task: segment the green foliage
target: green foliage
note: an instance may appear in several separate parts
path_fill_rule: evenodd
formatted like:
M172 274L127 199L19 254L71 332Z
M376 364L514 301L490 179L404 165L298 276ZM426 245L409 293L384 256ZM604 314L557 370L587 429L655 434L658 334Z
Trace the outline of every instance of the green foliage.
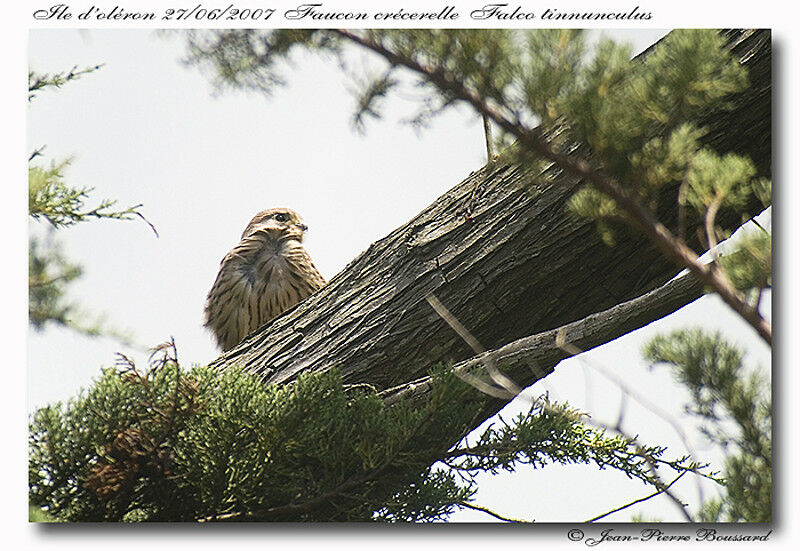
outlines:
M648 484L657 484L646 465L657 462L682 471L702 468L682 458L672 462L660 459L664 448L641 446L583 425L578 411L541 401L504 429L487 428L475 446L461 445L447 451L448 443L462 439L474 423L484 397L446 369L434 370L432 400L417 410L404 403L387 408L374 391L343 386L338 370L302 374L294 384L265 386L259 378L239 370L219 371L200 367L187 372L178 367L173 345L165 347L146 373L140 373L123 357L122 369L107 369L89 390L67 404L49 406L36 411L30 426L29 482L31 503L63 521L146 521L247 520L294 521L432 521L446 518L460 504L470 502L476 489L475 475L528 463L536 469L551 463L590 463L619 470Z
M663 489L652 468L655 464L680 472L703 470L686 458L664 460L665 448L646 446L583 424L580 412L539 400L512 423L488 428L473 446L463 441L447 450L474 426L482 397L446 369L435 372L432 401L418 410L403 403L388 409L373 391L343 386L337 371L306 373L290 386L267 386L243 371L182 370L168 352L143 375L132 366L106 372L86 393L67 404L40 409L30 422L30 501L62 521L229 520L420 521L441 519L473 498L478 473L570 462L616 469L646 484ZM496 30L370 30L359 35L383 48L389 66L360 85L354 122L362 128L367 118L380 118L382 101L405 80L396 76L405 61L429 70L414 83L424 94L410 121L421 126L457 102L464 89L528 131L545 135L556 151L582 158L618 181L643 206L653 209L670 193L676 201L682 195L692 215L713 225L717 208L739 208L751 194L769 205L771 183L757 176L750 161L699 147L706 130L693 122L748 84L743 69L728 55L718 32L697 30L672 32L644 61L630 61L630 49L605 40L589 55L583 32L567 30ZM689 336L652 344L651 359L675 364L680 370L713 439L734 443L742 453L726 462L727 501L707 504L702 515L733 519L763 518L770 502L771 451L769 402L759 395L760 383L741 374L741 355L718 341ZM347 71L346 40L335 30L218 30L189 32L189 61L212 70L218 85L271 92L286 81L280 72L306 49L334 56ZM61 164L32 172L34 211L57 227L89 216L114 218L105 202L95 211L81 211L86 190L72 190L61 182ZM574 212L597 220L607 241L614 242L614 221L627 216L612 199L586 187L570 202ZM763 243L754 242L752 255L738 265L743 285L765 286ZM723 432L718 422L725 411L742 429L738 439ZM517 147L509 153L529 163L532 152ZM139 214L131 209L117 213L119 218ZM30 92L44 87L29 79ZM500 133L499 141L509 143L509 134Z
M39 239L32 237L29 242L29 322L34 329L41 330L46 323L50 321L65 325L69 323L70 313L75 307L65 302L65 291L69 283L81 275L81 268L65 259L54 245L43 245Z
M611 198L591 186L584 186L570 197L568 205L571 210L579 215L595 219L598 232L604 243L609 246L613 246L616 242L616 227L610 222L621 220L621 214L615 201Z
M753 191L765 208L771 205L771 193L772 195L771 186L772 188L771 181L765 178L761 178L753 181Z
M45 219L55 228L68 227L91 218L102 219L100 218L129 220L142 215L137 211L142 205L136 205L120 211L111 210L116 201L104 200L96 207L89 209L84 209L84 200L88 198L92 189L84 188L72 188L64 182L64 171L70 165L71 160L66 160L59 163L51 163L50 168L34 165L29 166L29 214L34 220Z
M59 88L67 83L78 79L83 75L91 73L101 68L102 65L95 66L78 69L76 65L69 71L49 74L47 73L41 74L29 69L28 76L29 101L33 99L38 91L51 87Z
M715 200L722 200L724 204L735 206L742 206L749 195L755 192L753 186L745 185L752 181L755 175L755 168L750 160L731 154L720 156L709 150L702 150L696 153L686 174L686 179L688 186L687 199L688 203L696 208L698 212L705 213Z
M772 418L769 382L754 372L747 372L742 361L743 351L728 343L720 334L707 334L698 329L677 331L669 335L656 337L645 347L645 355L650 361L665 363L671 366L677 379L689 389L692 397L690 412L700 417L704 423L703 430L714 443L734 449L724 463L725 495L720 499L707 502L700 512L700 520L710 522L718 521L733 522L771 522ZM729 430L731 424L736 427L735 433Z
M567 29L544 30L525 33L524 42L525 61L520 64L521 73L518 75L522 85L520 90L523 100L531 111L544 121L551 121L560 118L559 109L565 96L575 89L575 72L584 62L587 50L584 38L584 31ZM589 97L587 95L579 99L587 102L601 101L602 95ZM612 66L594 67L608 75L615 73Z
M579 94L598 94L606 100L599 102L588 117L595 122L595 126L584 126L579 133L602 160L603 166L619 176L621 180L636 183L636 178L623 177L631 154L638 152L651 139L664 136L728 95L740 90L747 84L743 68L724 50L724 39L718 32L706 30L681 30L672 32L660 42L653 53L638 61L629 61L628 49L620 51L621 47L607 44L598 49L594 65L611 68L604 71L583 71L577 76ZM587 102L574 103L570 96L563 101L563 115L569 121L581 121L584 117L578 109L586 108ZM606 72L611 72L614 78L603 78Z
M93 320L76 305L67 299L67 292L71 283L82 275L82 266L69 261L62 253L54 238L50 234L45 241L33 235L29 241L29 323L35 330L42 331L50 324L60 325L90 336L109 336L125 343L131 343L128 335L108 326L102 318ZM29 215L33 221L47 220L52 230L65 228L90 219L105 219L128 220L138 217L145 221L155 232L155 228L143 216L139 210L142 205L136 205L123 210L114 210L115 201L105 200L93 208L85 208L84 203L93 189L72 187L65 182L65 171L71 163L71 159L50 163L48 168L33 161L42 155L43 147L33 152L29 158ZM29 101L36 96L36 92L49 87L58 87L100 69L100 65L79 70L52 74L40 74L28 71Z
M639 174L644 186L650 189L656 190L667 184L684 180L689 162L699 149L699 141L703 133L690 124L686 123L681 125L668 136L664 138L657 136L647 141L640 151L631 155L632 170ZM695 178L698 186L705 180Z
M131 341L128 335L111 327L101 318L94 319L67 297L70 284L82 275L81 266L68 260L63 254L55 238L51 234L45 239L32 235L29 241L29 323L35 330L42 331L50 324L60 325L90 336L108 336L127 343ZM29 215L33 221L48 220L51 230L65 228L90 219L107 219L128 220L136 217L143 218L137 205L124 210L113 210L114 201L106 200L90 210L84 207L84 200L88 198L91 189L70 187L64 180L64 173L71 161L67 160L59 163L53 163L47 168L32 163L29 167ZM38 150L30 159L34 159L41 154Z
M552 464L593 464L601 469L610 468L620 471L647 484L659 486L652 470L654 465L664 466L678 472L685 471L700 473L707 466L687 461L689 457L682 457L675 460L663 460L666 448L659 446L642 446L632 439L621 435L607 435L604 429L591 426L583 423L584 414L564 404L555 404L542 397L533 403L529 411L520 415L510 424L501 419L499 429L492 425L485 430L473 446L458 446L448 452L445 463L461 472L484 472L497 473L500 469L513 472L520 465L529 465L536 469Z
M68 300L67 295L70 284L82 275L82 267L70 261L62 254L61 249L54 237L50 235L45 239L32 235L29 241L29 322L35 330L42 331L50 324L60 325L90 336L104 335L113 337L123 342L129 342L129 336L119 331L108 327L103 319L94 320L76 304ZM140 216L139 205L120 211L113 210L114 201L106 200L91 209L84 208L84 200L88 198L91 189L70 187L64 180L64 173L71 160L66 160L59 163L51 163L48 168L32 163L29 167L29 214L32 220L48 220L52 229L65 228L92 218L99 219L103 218L125 220ZM31 160L42 154L40 150L31 156Z
M332 51L332 40L315 30L291 29L277 29L268 33L253 29L221 30L212 32L188 31L185 34L189 43L190 52L186 63L200 64L207 68L217 88L221 89L227 87L253 89L269 94L277 87L285 84L285 80L279 71L291 62L291 55L303 47Z
M62 520L195 520L231 517L243 520L370 520L375 515L386 519L407 520L441 516L468 495L448 477L431 473L427 466L441 445L465 431L463 417L457 422L432 423L431 416L434 409L447 419L463 407L451 399L454 391L445 389L438 396L448 401L415 412L406 407L385 408L374 392L348 392L336 371L301 376L294 385L266 387L257 377L235 370L222 373L202 367L184 373L171 357L157 363L144 375L129 366L122 370L107 369L90 390L65 406L51 406L37 411L31 425L30 481L31 501ZM401 506L391 497L402 487L405 497Z
M412 480L404 487L399 487L394 495L385 500L381 507L374 512L373 520L385 522L430 522L446 519L460 503L471 501L475 492L474 484L459 485L455 473L429 469L424 470L416 480Z
M766 231L754 231L744 237L738 244L737 253L722 257L720 261L726 273L736 288L744 291L755 292L758 297L763 289L772 286L772 266L771 262L772 252L771 234Z
M763 196L764 179L757 179L752 161L733 154L720 155L699 144L706 131L694 122L710 109L724 107L730 96L747 86L745 70L725 51L723 37L715 31L687 30L671 32L645 59L630 61L621 46L603 44L598 48L593 61L577 70L574 90L563 93L553 121L568 121L571 140L589 145L593 159L603 171L617 179L643 205L655 213L666 189L671 189L674 202L680 187L695 219L704 220L710 208L727 207L741 211L751 196ZM576 214L597 220L604 240L611 245L614 241L614 227L609 221L625 219L626 215L609 197L588 186L573 197L569 205Z
M54 522L58 522L52 516L48 514L44 511L36 507L29 505L29 522L46 523Z
M589 158L595 167L616 180L641 204L655 212L665 199L665 189L675 204L681 187L695 220L704 220L713 203L712 223L719 208L742 210L748 197L766 198L764 178L757 178L751 161L731 154L722 156L699 144L706 131L696 123L712 109L725 109L734 95L749 85L745 69L726 51L724 35L714 30L677 30L670 33L645 58L632 60L630 46L604 39L590 49L584 31L565 29L512 30L508 29L396 30L361 30L360 39L378 46L389 64L385 70L356 85L355 127L363 129L367 118L380 118L384 98L405 84L396 74L406 62L424 68L427 74L413 74L419 108L408 120L422 126L459 100L458 90L466 90L527 131L541 132L555 149ZM335 31L200 30L188 32L189 62L211 70L218 85L271 92L286 81L281 70L292 63L298 51L308 50L333 54L348 72L347 40ZM569 205L575 214L596 219L604 241L613 245L618 224L628 216L613 200L590 186L575 195ZM506 152L520 162L531 163L530 150L513 147ZM498 142L509 146L509 137L501 127ZM716 242L716 233L706 241ZM723 235L731 228L720 228Z
M103 336L113 338L121 343L132 344L130 333L112 327L103 316L95 316L81 308L80 304L69 299L68 294L70 284L82 275L82 266L73 263L63 255L60 243L51 234L42 238L32 235L29 240L29 268L28 272L29 306L29 326L36 331L43 331L51 325L61 326L90 337Z

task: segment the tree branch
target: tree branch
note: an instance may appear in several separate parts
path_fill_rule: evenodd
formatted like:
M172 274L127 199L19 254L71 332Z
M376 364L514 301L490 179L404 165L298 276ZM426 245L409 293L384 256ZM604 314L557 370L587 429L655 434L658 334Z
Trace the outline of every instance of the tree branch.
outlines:
M199 519L199 522L262 521L274 520L285 515L296 515L310 512L321 507L344 494L348 491L378 478L394 465L398 457L408 444L413 442L424 425L429 422L433 415L434 409L430 409L424 417L420 419L416 426L404 439L404 444L397 447L391 457L378 467L353 478L346 480L334 488L305 502L297 503L291 503L258 511L238 511Z
M638 499L597 516L585 521L587 523L594 522L607 516L648 500L668 491L673 485L685 475L689 471L683 471L667 485L658 489L658 490L647 496Z
M711 270L700 260L698 255L679 239L647 209L642 206L631 192L632 186L626 186L589 164L586 160L557 152L538 129L525 127L514 117L507 116L499 109L489 104L487 100L439 67L428 66L415 59L397 54L383 44L368 37L346 29L335 29L337 34L380 55L393 64L407 68L421 75L441 90L467 103L481 115L490 119L511 135L517 138L523 146L556 164L569 174L592 184L597 189L612 198L631 220L664 255L683 268L688 268L698 279L711 288L736 312L755 329L764 340L771 345L771 326L733 285L724 273L718 270Z
M461 502L457 504L459 507L466 508L485 513L504 522L513 523L527 523L532 521L527 521L505 517L485 507L480 506L476 505L466 502Z
M538 380L566 355L554 345L556 331L596 314L591 343L584 335L565 333L567 340L585 350L645 324L644 318L658 319L692 300L688 295L657 312L646 312L659 303L645 303L627 319L617 319L616 305L643 295L674 277L680 271L640 234L620 231L614 248L604 245L591 220L572 216L566 204L583 182L552 165L542 170L511 163L502 157L472 174L404 225L373 244L318 292L265 326L211 364L221 369L237 365L262 376L266 383L287 383L303 371L321 371L339 365L345 385L368 384L388 395L415 388L423 395L426 372L437 363L460 364L476 355L438 316L424 298L434 294L487 350L498 350L520 339L548 335L541 343L544 351L535 375L524 361L518 373L508 372L521 384ZM763 120L769 123L769 34L745 46L737 56L760 80L735 100L743 108L733 116L723 111L705 122L718 150L750 153L757 167L770 167L770 140L737 138ZM740 214L722 209L716 218L721 227L734 227L741 222ZM677 223L677 209L674 201L658 212L658 218ZM685 220L687 236L695 236L703 221ZM754 198L746 207L753 213L759 202Z
M583 351L593 348L655 321L702 296L704 287L689 274L685 274L644 295L561 327L519 339L497 349L478 355L454 365L454 371L468 373L490 361L502 366L503 373L522 387L528 386L550 374L560 361L572 355L561 342L567 342ZM431 377L425 377L386 390L380 394L388 405L407 400L423 403L430 389Z

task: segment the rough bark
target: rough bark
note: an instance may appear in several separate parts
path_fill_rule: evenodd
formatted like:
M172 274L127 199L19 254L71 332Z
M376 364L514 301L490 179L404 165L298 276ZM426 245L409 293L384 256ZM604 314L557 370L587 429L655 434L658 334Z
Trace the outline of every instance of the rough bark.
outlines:
M382 390L420 379L433 364L463 361L473 356L472 350L437 315L424 298L433 292L486 349L495 349L523 337L552 330L642 295L672 278L679 271L641 236L622 231L614 248L601 243L593 222L570 215L565 202L582 183L566 177L554 166L540 173L523 166L511 165L501 159L472 174L399 229L376 242L309 299L273 321L214 362L218 366L244 365L249 371L261 374L267 383L289 382L303 371L340 366L345 383L368 383ZM732 151L751 156L764 176L770 176L770 31L732 31L728 33L734 54L750 69L751 88L731 99L735 110L710 112L701 122L710 127L708 143L720 152ZM672 188L658 217L672 228L676 228L675 192ZM720 212L719 223L734 228L742 219L732 212ZM689 220L687 237L695 235L700 220ZM690 245L699 248L697 241L690 238Z

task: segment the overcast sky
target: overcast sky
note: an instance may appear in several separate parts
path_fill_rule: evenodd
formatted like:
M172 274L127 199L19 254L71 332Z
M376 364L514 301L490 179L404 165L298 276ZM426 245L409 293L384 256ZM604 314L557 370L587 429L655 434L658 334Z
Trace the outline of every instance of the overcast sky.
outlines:
M266 208L285 205L300 212L310 228L305 247L328 280L369 245L398 227L486 162L482 130L477 117L464 110L453 110L420 133L398 121L413 111L412 102L390 100L384 121L369 124L367 135L353 133L349 122L353 107L347 80L333 63L301 55L285 86L271 97L234 91L215 96L208 77L179 63L185 49L180 36L160 37L148 30L97 30L32 30L28 50L31 69L43 73L104 63L104 68L56 91L44 91L28 106L28 151L46 144L45 160L75 159L66 174L69 184L95 188L90 204L111 197L122 207L143 203L142 211L158 229L158 239L143 222L94 221L56 234L66 256L84 265L85 274L69 293L90 312L106 314L109 325L131 330L137 342L150 347L174 336L182 364L205 364L218 356L210 334L202 328L202 306L223 255L235 244L253 213ZM649 488L618 473L588 466L552 467L536 471L521 467L518 473L484 478L476 502L505 515L542 521L582 521L651 492ZM706 297L664 320L586 354L589 361L611 371L682 425L699 457L721 467L719 452L708 447L681 410L688 397L663 367L651 372L639 357L642 343L658 332L689 325L717 328L748 349L747 365L769 368L769 349L716 298ZM125 352L143 364L147 355L107 339L91 339L55 328L28 338L28 410L72 396L99 374L101 367L113 365L115 351ZM613 424L622 406L620 389L582 359L560 363L554 374L528 391L538 396L542 391ZM630 399L625 403L624 429L651 444L667 444L675 458L687 452L675 430L664 420ZM633 512L676 522L683 518L669 499L662 497L608 518L627 522ZM638 52L665 33L649 29L607 33L632 42ZM697 480L685 476L676 491L695 508L698 504ZM452 520L488 521L492 518L477 512L460 512ZM712 484L703 484L706 498L714 492Z

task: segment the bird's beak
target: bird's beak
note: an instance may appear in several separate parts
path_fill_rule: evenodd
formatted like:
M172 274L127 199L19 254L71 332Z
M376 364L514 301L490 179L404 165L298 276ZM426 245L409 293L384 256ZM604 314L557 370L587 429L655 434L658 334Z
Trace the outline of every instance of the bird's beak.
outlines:
M298 227L304 232L308 230L308 226L303 223L299 224L298 223Z

